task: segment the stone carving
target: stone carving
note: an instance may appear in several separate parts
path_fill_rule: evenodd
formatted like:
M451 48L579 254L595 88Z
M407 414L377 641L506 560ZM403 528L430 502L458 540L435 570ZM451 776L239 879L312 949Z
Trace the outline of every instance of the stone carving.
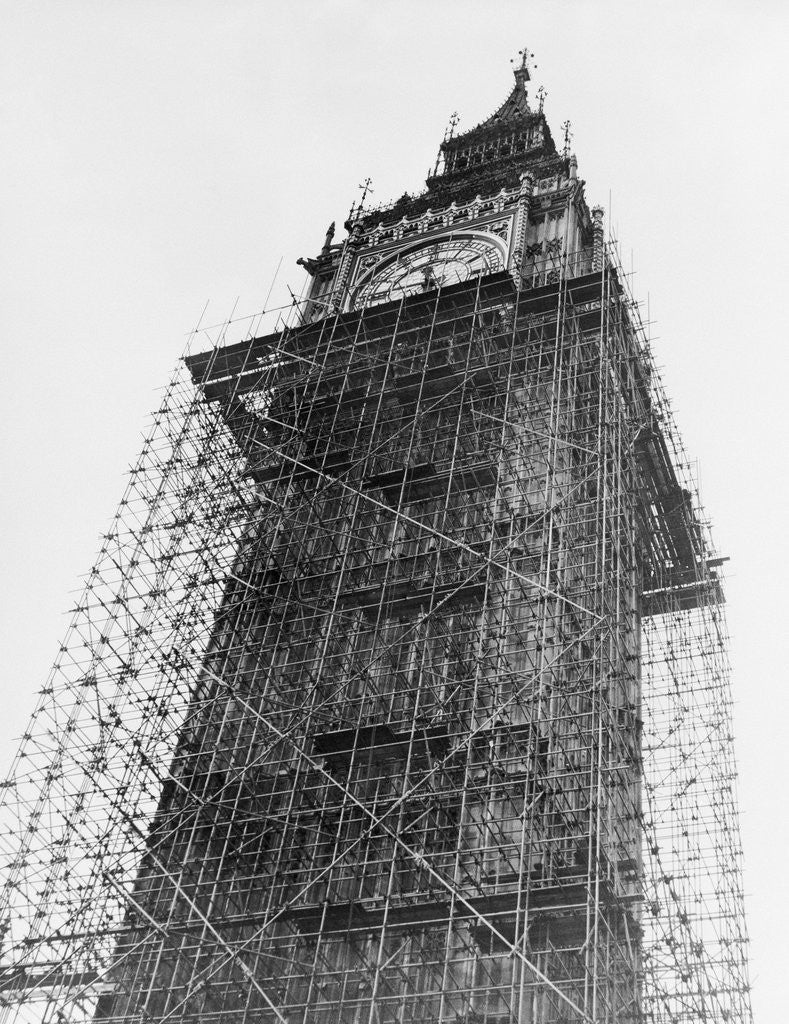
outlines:
M484 230L492 233L503 239L507 239L509 235L510 224L509 220L502 220L484 226Z
M376 265L383 258L383 254L376 254L367 256L360 259L358 264L360 271L365 272Z

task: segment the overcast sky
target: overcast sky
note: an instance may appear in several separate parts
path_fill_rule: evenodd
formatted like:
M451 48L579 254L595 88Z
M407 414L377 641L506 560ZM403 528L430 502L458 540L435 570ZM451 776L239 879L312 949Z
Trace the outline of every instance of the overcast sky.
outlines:
M784 1021L789 909L787 722L787 451L786 198L789 8L785 2L440 2L262 2L258 0L6 0L0 4L2 338L4 346L2 486L2 745L6 762L57 650L67 611L121 494L147 418L207 300L212 321L260 309L282 258L273 302L304 283L295 258L316 254L329 221L341 223L367 174L381 202L419 189L453 110L468 129L500 105L512 85L510 60L525 43L534 52L555 138L568 117L589 200L606 206L640 299L649 300L657 354L689 449L699 460L703 496L722 550L731 557L728 593L735 669L736 719L757 1024Z

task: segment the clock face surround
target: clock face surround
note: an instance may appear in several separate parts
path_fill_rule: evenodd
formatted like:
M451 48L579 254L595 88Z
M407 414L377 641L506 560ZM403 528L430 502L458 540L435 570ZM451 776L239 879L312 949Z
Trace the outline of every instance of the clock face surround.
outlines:
M399 252L392 258L382 263L357 287L353 297L352 308L361 309L371 305L398 300L405 296L441 288L504 269L505 259L501 248L496 242L474 236L440 238Z

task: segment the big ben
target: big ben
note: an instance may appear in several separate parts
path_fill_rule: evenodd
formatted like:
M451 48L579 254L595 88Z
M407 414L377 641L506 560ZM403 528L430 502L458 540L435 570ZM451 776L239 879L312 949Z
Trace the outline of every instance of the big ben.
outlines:
M95 667L75 669L68 686L86 689L91 761L67 797L99 809L93 851L78 841L48 867L81 878L80 909L61 913L43 946L51 960L12 958L4 988L20 1019L43 1000L45 1021L71 1020L315 1024L618 1024L622 1022L749 1021L739 882L699 828L700 787L722 817L734 812L717 757L696 758L694 707L678 677L725 686L718 661L704 661L723 603L719 565L680 463L644 331L597 206L589 207L575 155L555 145L540 99L530 99L529 53L523 50L505 103L476 128L446 135L425 191L382 207L352 209L340 242L332 225L317 256L301 259L311 285L287 327L190 354L135 487L146 495L132 561L111 561L124 584L121 609L105 632L88 637ZM698 667L666 670L679 648ZM142 593L148 617L128 611ZM129 585L144 565L145 588Z

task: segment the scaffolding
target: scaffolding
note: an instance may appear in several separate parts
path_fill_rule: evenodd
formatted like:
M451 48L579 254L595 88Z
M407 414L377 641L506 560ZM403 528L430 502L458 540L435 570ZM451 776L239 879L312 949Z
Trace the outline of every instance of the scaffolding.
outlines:
M612 244L531 265L516 281L504 271L353 312L293 317L289 327L235 341L198 333L161 403L3 790L3 891L0 1020L25 1022L375 1024L750 1023L750 1009L721 566L627 280Z

